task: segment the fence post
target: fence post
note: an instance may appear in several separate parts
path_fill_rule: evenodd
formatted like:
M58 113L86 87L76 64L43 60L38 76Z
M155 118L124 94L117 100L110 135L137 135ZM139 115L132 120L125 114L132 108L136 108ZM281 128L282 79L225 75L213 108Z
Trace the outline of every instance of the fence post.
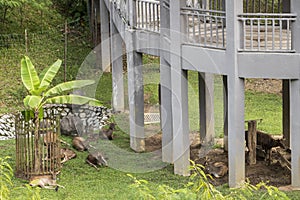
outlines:
M28 52L28 38L27 29L25 29L25 49L26 55Z
M248 134L246 140L247 138L248 143L248 147L249 153L247 159L249 165L253 165L256 164L256 154L257 136L257 132L256 128L257 126L257 122L254 120L250 120L248 123Z
M68 27L67 20L65 20L64 35L64 41L65 39L64 44L64 82L66 82L66 78L67 62L67 45L68 47L67 41L68 37L67 39L68 29Z

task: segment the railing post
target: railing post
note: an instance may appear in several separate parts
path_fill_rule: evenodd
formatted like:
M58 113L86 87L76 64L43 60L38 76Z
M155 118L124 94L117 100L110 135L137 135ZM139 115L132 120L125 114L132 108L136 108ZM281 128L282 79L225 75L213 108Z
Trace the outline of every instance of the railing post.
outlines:
M109 14L108 9L105 4L104 0L100 0L100 29L101 35L100 33L101 41L100 45L101 51L100 49L101 55L101 60L102 70L108 72L106 71L110 71L110 64L111 60L110 49L110 38L109 40L110 34L110 29L109 24L112 23L109 19Z
M180 13L181 7L185 7L185 1L181 0L171 0L170 3L170 54L171 76L172 102L172 107L173 133L173 148L174 170L174 174L185 175L189 175L190 173L188 169L189 166L190 150L189 129L188 112L187 73L187 71L182 69L181 44L182 44L181 37L182 39L181 28L181 18Z
M127 17L128 15L129 26L132 28L136 27L137 18L136 13L136 0L128 0L127 5L128 3L127 8L128 8L127 10L128 14Z
M160 108L162 135L162 158L163 162L173 163L173 138L172 115L172 102L171 81L171 67L168 61L168 58L170 50L169 36L170 32L170 16L169 9L165 7L167 3L169 6L169 0L160 0L160 40L161 44L160 53L160 80L161 102Z
M291 152L292 150L291 159L291 169L292 179L291 183L293 187L300 187L300 145L299 147L300 136L299 132L300 126L299 122L300 114L300 97L299 93L300 89L300 79L290 80L290 128ZM296 50L296 53L300 53L300 22L299 18L300 14L300 0L291 0L291 13L297 14L297 18L292 27L292 48Z
M238 14L243 13L243 1L239 0L226 0L226 32L227 30L226 39L226 66L229 70L228 71L227 82L228 96L227 100L228 124L228 153L229 175L229 187L237 187L244 183L245 179L245 165L240 162L245 161L245 149L244 118L244 79L239 77L238 70L238 60L237 51L240 46L240 27L238 23Z

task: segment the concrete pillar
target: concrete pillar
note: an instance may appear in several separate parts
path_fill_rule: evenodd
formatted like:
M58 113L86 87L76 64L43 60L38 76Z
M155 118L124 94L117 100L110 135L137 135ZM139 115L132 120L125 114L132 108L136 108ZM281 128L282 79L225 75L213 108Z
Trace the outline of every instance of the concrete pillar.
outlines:
M110 63L111 59L110 54L110 38L109 40L110 34L110 19L108 10L104 1L105 0L100 0L100 21L101 39L101 44L100 42L101 48L101 52L102 56L101 59L102 70L106 72L109 72L110 70Z
M127 32L126 35L127 64L128 78L128 91L130 119L130 145L133 150L137 152L141 152L145 151L145 143L144 138L145 140L144 129L144 96L143 77L142 68L143 70L142 61L142 54L137 52L134 48L134 42L135 38L131 32Z
M123 55L122 46L122 39L113 23L111 23L111 53L112 62L111 60L112 66L112 106L114 111L124 111L124 89L123 68L123 62L122 53Z
M162 158L163 162L173 163L173 137L172 116L172 103L171 80L171 67L167 60L167 56L169 56L170 51L170 47L167 41L166 35L170 34L169 33L170 21L170 15L169 10L163 6L161 6L160 19L161 19L160 24L160 33L161 31L160 38L161 43L160 56L160 82L161 102L160 113L161 117L162 139ZM166 0L160 0L160 5L163 5Z
M226 32L227 30L226 39L226 56L227 60L226 63L226 67L230 70L227 78L228 92L227 102L228 108L228 153L229 175L229 187L238 187L245 182L245 150L244 115L244 79L238 77L238 70L237 51L240 46L240 28L237 17L239 14L243 13L243 1L239 0L227 0L226 3Z
M204 146L208 146L213 145L215 133L214 126L214 76L213 74L205 73L199 73L198 75L199 87L199 98L200 120L200 139L202 143Z
M291 80L290 83L290 143L292 154L291 160L291 164L292 186L300 188L300 158L299 160L300 152L300 147L299 143L300 139L300 133L299 135L300 125L299 117L300 111L300 101L299 97L300 87L299 79L295 80ZM291 7L290 5L291 13L297 14L297 20L293 23L292 28L292 46L296 51L296 53L300 53L300 22L299 18L300 14L300 0L291 0Z
M223 138L224 145L224 149L227 153L228 151L228 91L227 76L223 75L222 77L223 81L223 110L224 126L223 130L224 132L224 140Z
M291 134L291 151L292 149L291 156L291 183L293 187L295 187L300 188L300 144L299 146L300 136L299 132L300 128L300 120L299 122L300 116L300 80L298 79L296 80L291 80L290 83L290 112Z
M286 144L289 148L290 146L290 87L289 80L282 80L282 92L283 90L282 99L283 108L282 115L283 135L283 137L285 140L285 146Z
M161 103L161 107L160 109L162 133L163 133L162 138L162 158L163 162L173 163L173 137L172 116L172 102L171 81L171 67L167 61L162 57L160 59L160 79Z
M172 101L173 131L173 148L174 170L174 174L185 175L190 175L189 169L190 147L189 132L188 109L188 92L187 71L181 69L182 65L181 64L182 61L181 54L181 23L180 8L185 6L185 1L170 1L170 41L171 39L170 48L170 54L171 76Z

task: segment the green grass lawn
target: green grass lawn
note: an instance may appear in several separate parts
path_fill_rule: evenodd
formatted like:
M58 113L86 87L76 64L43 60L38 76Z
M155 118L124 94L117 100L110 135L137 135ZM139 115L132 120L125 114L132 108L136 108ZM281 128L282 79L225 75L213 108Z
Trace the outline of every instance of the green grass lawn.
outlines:
M173 166L154 159L155 155L147 154L135 154L129 147L130 142L127 134L129 130L125 115L117 115L119 128L115 133L116 137L113 143L101 143L101 147L108 158L109 166L96 170L84 162L88 152L78 152L76 158L65 163L61 171L58 183L66 187L56 192L52 190L41 189L41 199L92 199L135 199L135 191L129 188L132 181L126 174L130 173L139 179L144 179L150 181L150 188L155 191L159 185L164 184L176 188L182 188L188 181L188 177L173 175ZM5 48L0 48L0 114L22 110L22 99L27 95L22 86L20 78L20 61L25 52L24 46ZM258 125L258 129L275 134L282 134L282 116L281 97L273 94L257 93L250 91L246 91L245 98L245 119L264 119ZM63 59L63 43L61 33L55 31L49 35L37 35L37 40L31 44L28 54L39 71L51 64L58 58ZM79 69L86 56L90 55L91 48L87 41L82 38L70 38L67 61L67 81L83 74ZM148 96L146 104L151 105L158 105L159 59L151 56L144 56L142 61L146 64L144 68L145 96ZM194 72L189 72L189 115L190 131L199 131L199 110L197 82L198 74ZM221 77L216 75L214 97L215 105L214 110L216 137L223 136L223 90ZM92 76L101 76L97 85L95 96L107 107L111 107L111 74L107 73L102 74L93 73L95 69L90 69ZM15 165L15 140L0 141L0 157L11 156L9 162L14 169ZM23 199L24 189L12 190L11 199ZM23 187L27 181L13 177L14 186ZM292 192L287 194L293 199L300 199L300 192ZM63 70L61 70L54 84L63 80ZM219 188L225 192L229 190L226 185ZM127 86L126 75L124 72L125 82L125 96ZM71 138L62 138L70 143ZM125 104L128 101L126 95Z

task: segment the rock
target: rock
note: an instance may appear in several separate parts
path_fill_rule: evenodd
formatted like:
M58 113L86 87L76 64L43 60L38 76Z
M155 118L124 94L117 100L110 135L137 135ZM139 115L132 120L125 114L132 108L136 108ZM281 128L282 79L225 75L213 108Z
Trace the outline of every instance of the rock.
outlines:
M60 127L61 129L61 133L62 135L73 136L82 135L83 133L83 123L81 119L77 116L71 114L67 116L62 118L61 121Z

